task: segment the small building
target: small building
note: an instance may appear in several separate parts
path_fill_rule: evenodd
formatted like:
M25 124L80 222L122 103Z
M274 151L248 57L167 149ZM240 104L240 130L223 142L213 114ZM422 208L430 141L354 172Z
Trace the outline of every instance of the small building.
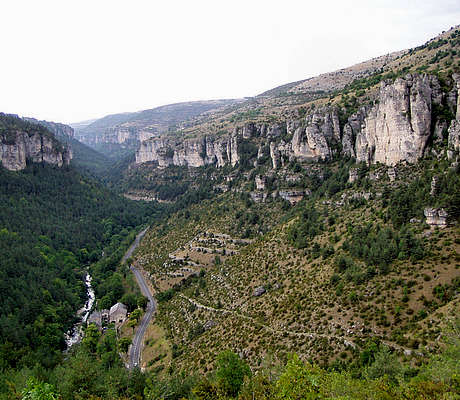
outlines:
M92 323L94 323L99 329L102 328L102 313L99 311L93 311L89 317L87 321L87 323L88 325Z
M110 323L120 324L124 322L127 316L127 307L123 304L119 302L118 302L110 308L109 315L109 319Z

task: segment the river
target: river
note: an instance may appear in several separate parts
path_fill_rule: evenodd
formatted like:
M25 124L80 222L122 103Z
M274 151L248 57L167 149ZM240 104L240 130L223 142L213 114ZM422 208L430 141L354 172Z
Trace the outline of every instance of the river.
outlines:
M91 285L92 277L88 272L85 277L85 283L87 291L87 300L85 304L82 308L78 310L77 315L81 320L73 326L65 335L66 344L68 349L73 345L77 343L82 339L83 335L83 324L87 321L95 300L95 292Z
M87 290L87 300L84 306L77 313L77 317L80 317L80 321L75 324L65 335L65 338L67 346L67 350L73 345L81 341L84 334L83 330L83 326L86 322L89 316L95 300L95 293L91 284L92 278L90 274L86 272L85 283ZM126 261L131 256L145 234L148 228L146 228L137 235L134 241L129 248L122 259L122 262ZM155 306L150 294L149 301L149 309ZM144 317L146 326L151 318L154 311L149 314L149 318ZM137 331L136 334L141 336L140 341L145 333L145 330L139 334Z

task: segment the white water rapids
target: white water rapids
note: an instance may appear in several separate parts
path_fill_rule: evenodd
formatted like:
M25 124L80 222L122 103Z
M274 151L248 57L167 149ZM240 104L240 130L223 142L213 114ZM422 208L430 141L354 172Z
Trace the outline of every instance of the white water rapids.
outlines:
M81 318L80 322L76 323L65 335L66 344L68 348L77 343L82 339L83 335L83 330L82 326L87 320L95 300L95 295L94 290L91 285L92 277L87 273L85 277L85 283L87 290L87 294L88 298L84 306L77 312L77 316Z

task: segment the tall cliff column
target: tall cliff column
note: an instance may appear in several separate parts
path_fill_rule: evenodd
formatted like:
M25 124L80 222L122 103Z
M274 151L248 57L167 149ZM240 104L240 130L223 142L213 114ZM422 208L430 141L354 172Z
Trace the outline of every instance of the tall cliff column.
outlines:
M432 105L430 80L427 75L408 75L404 78L397 78L394 83L390 81L382 82L379 94L379 103L371 109L364 122L364 128L357 136L355 145L357 161L364 161L370 163L380 162L384 164L392 166L401 161L415 162L422 156L431 132L431 105Z
M454 74L453 79L455 80L455 84L457 88L457 100L456 119L452 120L448 132L448 146L447 155L449 160L453 159L455 154L460 151L460 74Z

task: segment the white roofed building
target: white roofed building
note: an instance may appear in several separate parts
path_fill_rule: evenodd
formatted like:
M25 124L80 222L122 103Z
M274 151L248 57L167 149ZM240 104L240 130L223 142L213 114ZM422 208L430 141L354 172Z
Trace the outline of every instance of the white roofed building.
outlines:
M120 324L124 322L127 316L127 307L123 304L119 302L118 302L110 308L109 315L109 322L111 323L115 323L116 325Z

